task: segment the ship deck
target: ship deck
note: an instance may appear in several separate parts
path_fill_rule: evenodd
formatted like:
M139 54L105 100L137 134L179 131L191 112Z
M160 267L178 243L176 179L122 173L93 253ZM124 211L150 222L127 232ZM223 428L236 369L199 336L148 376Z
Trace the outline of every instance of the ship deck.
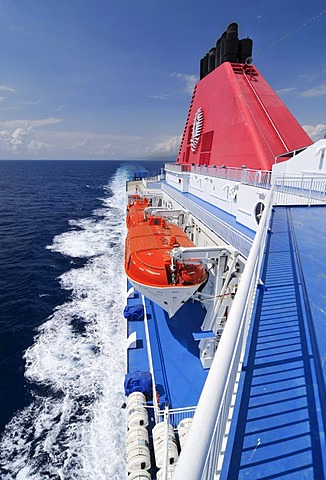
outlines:
M275 207L273 215L270 234L263 264L262 279L265 285L259 289L255 304L255 313L251 326L229 438L221 480L233 480L246 478L275 479L324 479L326 470L326 446L325 439L326 417L326 310L325 306L326 288L326 251L323 243L326 229L326 207Z
M207 375L207 370L204 370L199 358L198 342L194 340L193 333L200 331L200 327L204 317L205 311L199 303L188 302L170 319L165 311L146 298L145 302L150 343L156 389L160 397L160 405L163 410L166 401L171 409L196 406ZM128 321L128 335L135 331L137 336L136 348L128 348L128 372L141 371L149 371L148 350L144 321ZM136 305L143 302L140 296L136 291L134 296L128 299L128 305Z

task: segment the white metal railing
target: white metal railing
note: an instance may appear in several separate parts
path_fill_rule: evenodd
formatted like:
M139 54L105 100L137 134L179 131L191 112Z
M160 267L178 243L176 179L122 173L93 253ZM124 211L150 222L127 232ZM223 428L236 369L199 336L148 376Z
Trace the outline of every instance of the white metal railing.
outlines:
M248 237L204 209L169 185L162 183L162 190L165 192L185 209L190 211L196 217L206 226L217 234L226 243L230 244L246 258L248 257L250 249L252 245L252 240Z
M153 364L151 348L149 330L148 325L148 321L146 307L145 297L141 294L142 303L144 310L144 322L145 332L147 351L149 367L150 372L152 377L153 389L154 390L153 395L153 408L155 420L156 424L158 420L158 405L157 398L155 392L155 388L156 384L154 375L154 371Z
M191 418L193 417L197 407L195 406L191 406L189 407L179 408L173 409L169 409L169 423L176 429L179 424L183 419L187 418ZM158 413L158 422L160 422L164 421L164 418L165 410L159 410Z
M177 464L173 479L212 480L218 475L220 461L223 454L226 428L232 411L232 398L236 389L236 382L240 369L246 343L249 324L251 318L254 300L260 276L260 272L267 234L270 222L274 189L273 187L269 194L259 227L252 246L232 308L201 395L186 442Z
M164 165L167 172L182 173L191 173L222 178L243 183L246 184L259 186L263 188L270 188L272 172L267 170L247 169L246 167L240 168L234 167L202 165L169 163Z
M157 175L159 176L149 178L147 177L143 178L142 181L143 184L145 188L152 189L156 189L160 188L160 181L163 179L161 175Z
M326 203L326 175L317 173L305 173L294 175L286 173L273 179L273 171L231 167L181 164L165 164L165 170L169 172L182 173L193 173L221 178L239 182L247 185L258 186L262 188L270 188L271 183L275 183L277 192L274 199L276 205L291 204L302 204L306 205L322 203Z
M326 203L326 175L303 175L291 176L284 174L285 175L276 177L275 182L275 188L274 205L282 205L297 204L301 205L322 204Z

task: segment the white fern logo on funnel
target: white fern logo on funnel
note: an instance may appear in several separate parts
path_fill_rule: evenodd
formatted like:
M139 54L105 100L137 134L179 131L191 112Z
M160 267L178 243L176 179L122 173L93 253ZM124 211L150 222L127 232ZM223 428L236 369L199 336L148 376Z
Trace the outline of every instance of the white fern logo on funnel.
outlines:
M196 113L194 119L192 130L192 134L190 142L191 146L192 153L196 153L197 148L199 144L203 125L203 112L201 108L199 108Z

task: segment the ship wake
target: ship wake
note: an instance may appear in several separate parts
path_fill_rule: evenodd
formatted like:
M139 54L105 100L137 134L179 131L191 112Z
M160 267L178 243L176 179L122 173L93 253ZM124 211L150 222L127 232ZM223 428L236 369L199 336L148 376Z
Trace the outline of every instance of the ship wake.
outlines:
M39 328L34 343L25 353L26 368L25 375L30 384L33 400L29 406L14 416L4 432L0 457L2 479L39 479L52 478L73 479L120 479L125 477L125 468L121 458L124 442L125 428L121 407L124 398L123 381L125 369L125 328L122 316L125 294L125 278L123 270L123 248L125 213L125 183L128 173L121 167L106 187L102 207L94 212L91 218L71 222L73 229L56 237L49 249L74 258L85 258L84 267L71 269L60 277L62 288L71 291L70 300L57 307L50 318Z

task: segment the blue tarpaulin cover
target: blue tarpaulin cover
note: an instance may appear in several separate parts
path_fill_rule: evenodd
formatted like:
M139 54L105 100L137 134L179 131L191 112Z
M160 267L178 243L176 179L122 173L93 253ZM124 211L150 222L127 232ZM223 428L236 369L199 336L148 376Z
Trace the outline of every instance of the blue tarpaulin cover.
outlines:
M148 398L152 398L152 378L150 372L137 371L135 372L126 374L125 377L124 387L125 391L125 395L128 396L134 392L141 392Z
M144 318L144 308L142 304L137 304L139 305L127 305L124 310L124 317L128 320L142 321Z

